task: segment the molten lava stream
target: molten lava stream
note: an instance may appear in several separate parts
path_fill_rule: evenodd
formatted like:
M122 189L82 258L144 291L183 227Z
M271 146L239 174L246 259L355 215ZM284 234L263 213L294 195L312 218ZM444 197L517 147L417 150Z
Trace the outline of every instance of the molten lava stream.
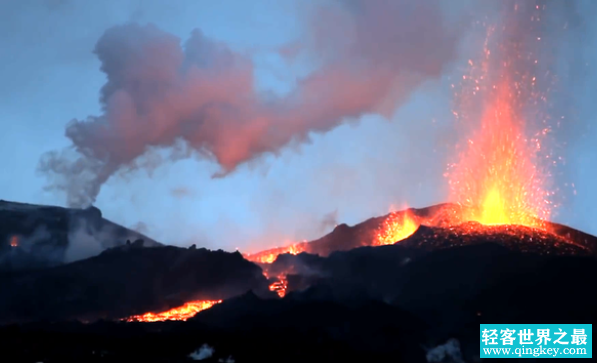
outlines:
M275 261L278 255L283 254L289 254L296 255L300 253L305 251L307 244L306 240L301 243L291 244L290 246L271 249L253 254L245 254L244 258L251 262L271 264Z
M194 301L186 303L182 306L160 313L144 313L146 314L132 316L123 320L130 322L154 322L170 320L178 320L185 321L190 318L191 318L201 311L208 309L217 304L222 302L222 300L206 300L204 301Z
M396 212L392 213L387 217L377 235L373 245L384 245L393 244L409 237L417 230L420 224L417 218L409 208L401 212Z

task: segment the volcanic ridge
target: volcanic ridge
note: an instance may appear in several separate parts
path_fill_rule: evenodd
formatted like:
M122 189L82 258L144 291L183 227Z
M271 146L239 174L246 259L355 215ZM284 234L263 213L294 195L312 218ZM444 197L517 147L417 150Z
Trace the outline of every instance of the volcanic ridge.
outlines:
M5 269L0 278L0 337L10 352L28 361L170 361L191 361L202 350L206 361L306 361L336 361L350 358L371 361L425 361L434 346L457 341L464 361L478 360L478 323L535 322L593 322L597 316L597 292L594 279L597 274L597 238L565 226L542 221L541 228L518 225L485 225L461 220L463 206L442 204L422 209L413 208L370 219L354 226L340 225L321 239L252 254L166 246L152 242L118 243L94 257L42 268L35 261L29 268ZM49 219L31 218L29 228L34 230ZM46 209L46 216L62 217L63 209ZM18 249L8 236L3 249ZM39 215L40 211L30 207L29 212Z

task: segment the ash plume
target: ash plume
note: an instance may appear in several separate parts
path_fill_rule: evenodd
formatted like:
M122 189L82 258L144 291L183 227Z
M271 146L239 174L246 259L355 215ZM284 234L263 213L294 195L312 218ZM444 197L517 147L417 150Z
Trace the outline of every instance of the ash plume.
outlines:
M42 156L38 170L48 178L48 188L65 192L69 207L83 207L93 203L105 182L115 174L141 168L150 169L165 161L158 156L160 151L170 151L168 160L197 157L213 160L221 168L213 177L223 177L234 171L238 166L268 154L275 155L287 145L308 141L310 133L325 133L349 119L376 112L387 117L424 81L440 76L448 63L455 58L459 38L464 28L462 22L446 21L438 0L407 1L337 0L308 11L304 38L277 51L289 62L300 55L319 67L310 75L297 81L294 90L285 96L261 95L254 89L254 67L250 57L206 36L199 30L194 30L182 47L180 39L151 25L126 24L108 29L98 41L94 51L108 80L100 92L102 115L72 120L66 127L65 135L72 144L68 149L52 151Z

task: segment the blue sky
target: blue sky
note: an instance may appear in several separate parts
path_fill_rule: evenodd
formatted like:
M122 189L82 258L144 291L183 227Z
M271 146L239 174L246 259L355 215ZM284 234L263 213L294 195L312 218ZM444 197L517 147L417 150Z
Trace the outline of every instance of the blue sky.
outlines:
M335 213L339 222L354 224L405 204L421 207L445 201L447 184L442 176L453 139L443 132L445 124L452 123L450 77L458 75L455 70L440 78L424 82L389 119L372 114L343 124L328 133L313 135L309 143L283 148L278 156L270 155L240 167L228 177L215 180L210 176L219 169L212 161L189 159L162 165L151 173L141 170L111 178L102 189L96 203L107 218L128 227L144 225L143 231L161 242L186 246L195 243L212 248L254 250L298 240L316 238L328 232L332 227L321 222L331 213ZM272 49L300 38L304 30L295 7L288 1L186 1L130 0L83 1L53 0L43 1L23 0L0 4L0 80L0 122L2 126L0 160L3 170L0 180L1 199L44 204L65 205L64 196L42 190L45 181L35 170L43 152L68 147L69 141L64 135L66 122L100 113L99 93L106 79L92 50L106 29L128 22L151 23L185 41L193 29L200 28L208 37L227 43L232 49L253 54L258 89L284 94L292 90L294 77L309 70L308 62L289 68ZM569 197L556 220L596 234L597 191L594 187L597 167L597 149L590 140L597 136L591 82L577 89L575 113L581 136L564 150L569 165L563 179L575 183L577 195ZM586 60L595 60L594 50L585 49ZM594 72L587 66L586 78L594 77Z

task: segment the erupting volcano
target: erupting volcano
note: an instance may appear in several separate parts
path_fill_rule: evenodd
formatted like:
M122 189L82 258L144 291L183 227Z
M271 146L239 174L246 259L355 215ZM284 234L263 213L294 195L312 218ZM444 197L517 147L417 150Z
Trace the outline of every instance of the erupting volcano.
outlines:
M107 29L94 48L107 82L100 91L100 114L70 121L63 134L71 144L41 156L38 169L48 180L47 191L65 192L67 207L0 201L0 336L4 355L28 362L88 361L203 362L435 362L479 362L479 324L589 324L597 320L597 237L553 221L558 204L566 199L558 189L560 176L559 156L573 159L580 149L555 150L576 141L583 124L558 126L582 106L577 85L575 57L586 61L575 39L592 30L593 16L582 17L580 3L551 0L505 0L448 3L439 0L335 1L301 3L291 31L267 40L232 37L241 43L229 44L213 29L194 29L186 41L151 24L152 11L142 11L148 25L128 24ZM136 183L131 198L111 202L123 184L158 169L174 174L172 180L150 178L161 185L163 193ZM243 244L256 232L291 238L262 250ZM277 27L289 4L274 7L251 2ZM185 166L169 168L171 162L201 158L200 175ZM273 160L267 182L250 172ZM191 184L211 170L214 188ZM116 224L105 216L116 213L135 227ZM398 204L403 208L375 217L370 214ZM161 235L175 244L162 244L144 233ZM281 155L288 151L303 161L298 164ZM309 152L296 154L294 148L311 143ZM103 212L93 203L112 203ZM74 8L50 16L59 20ZM19 80L31 72L13 72ZM560 337L579 350L570 337ZM183 247L184 240L202 243ZM250 32L261 37L272 32ZM61 83L38 89L60 88Z
M338 226L331 234L317 241L297 243L252 254L245 254L244 258L260 265L267 277L271 266L281 254L297 255L304 252L321 256L362 246L378 246L389 245L407 240L422 226L441 229L431 233L420 232L418 240L425 241L442 239L460 244L469 239L481 238L485 235L489 240L521 237L521 241L547 241L554 228L548 221L553 207L550 199L553 194L549 189L549 170L550 156L544 145L545 138L551 131L542 112L546 102L546 96L537 85L538 60L534 51L536 43L542 40L521 28L521 16L532 22L540 18L543 7L535 6L521 10L517 4L507 10L499 27L481 24L487 32L480 58L468 60L470 71L464 75L455 95L457 108L454 114L467 141L458 147L457 162L449 166L447 177L450 188L450 199L456 203L418 210L407 208L361 226L349 227L345 225ZM284 298L289 286L287 275L291 271L276 271L268 289ZM185 319L176 309L159 315L147 314L136 320ZM554 246L565 244L569 236L553 235ZM574 246L571 253L576 253L586 247L581 243ZM459 242L453 239L452 235L459 236Z
M408 237L414 233L420 225L417 218L409 208L401 212L394 212L389 215L384 222L377 235L377 238L374 240L373 245L384 245L396 243Z
M464 75L455 95L456 107L454 112L462 135L467 136L466 142L458 146L457 161L450 165L446 174L450 189L450 199L458 205L440 218L436 215L417 216L409 209L388 215L376 233L360 241L359 245L383 245L396 243L412 235L421 224L431 226L448 225L455 226L468 222L478 222L478 226L502 225L525 226L544 230L553 208L551 198L554 194L550 189L550 176L551 156L544 145L546 137L551 131L543 109L547 103L546 92L542 92L535 74L539 66L535 48L542 38L524 32L530 28L527 23L539 21L545 7L535 6L522 9L517 3L506 10L499 27L482 23L476 23L486 29L484 43L480 58L468 61L469 71ZM252 261L262 263L272 263L277 255L285 253L296 254L303 252L321 253L314 245L302 243L245 256ZM467 224L469 229L477 224ZM491 233L492 229L486 229L487 233Z
M551 214L552 205L550 198L553 194L549 189L549 170L550 156L543 144L550 131L543 108L547 105L547 95L537 86L539 63L535 50L542 39L527 30L535 28L534 22L539 23L545 7L528 3L523 10L517 3L507 10L501 27L489 26L484 44L483 57L479 60L468 60L472 70L468 75L464 75L460 93L456 94L459 108L454 113L464 128L474 130L461 151L457 163L451 166L448 175L452 199L465 207L462 220L475 221L485 225L498 225L511 224L542 228ZM525 24L524 30L520 24Z

